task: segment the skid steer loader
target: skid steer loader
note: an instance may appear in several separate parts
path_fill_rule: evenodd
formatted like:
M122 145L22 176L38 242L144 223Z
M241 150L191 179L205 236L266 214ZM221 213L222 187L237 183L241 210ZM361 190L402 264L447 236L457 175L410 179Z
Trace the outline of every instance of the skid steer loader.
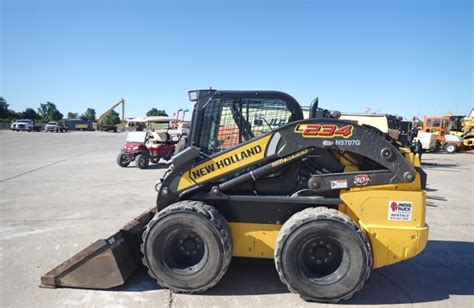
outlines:
M215 285L225 273L233 257L267 258L274 259L277 272L288 289L309 301L334 302L347 299L362 288L372 270L413 257L422 251L427 243L428 227L425 222L426 194L426 175L420 167L419 157L394 143L392 139L375 128L333 118L331 113L318 107L317 98L311 105L309 119L303 119L302 109L295 99L285 93L270 91L220 91L212 90L189 91L189 98L194 104L191 130L185 149L173 157L170 167L155 187L158 193L156 206L139 216L111 237L98 241L52 270L41 278L42 287L72 287L107 289L123 284L136 268L144 264L160 286L179 292L192 293L203 292Z

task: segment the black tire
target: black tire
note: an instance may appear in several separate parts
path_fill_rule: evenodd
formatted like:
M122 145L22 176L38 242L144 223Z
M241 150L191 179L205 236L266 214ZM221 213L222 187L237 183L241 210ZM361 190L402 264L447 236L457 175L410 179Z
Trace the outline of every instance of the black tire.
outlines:
M116 158L116 163L121 167L126 167L130 164L130 160L128 160L126 156L122 153L119 153Z
M369 242L366 237L353 221L346 215L334 209L324 207L308 208L295 214L284 223L277 238L275 250L275 265L281 279L291 292L299 294L304 300L311 301L335 303L341 300L347 300L363 287L370 274L372 263L372 256Z
M138 168L141 169L145 169L148 167L149 163L149 156L146 154L138 154L135 159L135 163Z
M186 293L201 293L216 285L226 272L232 257L232 237L230 229L225 219L215 208L198 201L181 201L169 206L157 213L147 226L143 236L143 242L141 246L141 251L143 255L143 263L148 269L149 275L155 279L160 286L171 289L172 291Z
M457 152L457 146L454 144L447 144L445 147L446 152L452 154Z

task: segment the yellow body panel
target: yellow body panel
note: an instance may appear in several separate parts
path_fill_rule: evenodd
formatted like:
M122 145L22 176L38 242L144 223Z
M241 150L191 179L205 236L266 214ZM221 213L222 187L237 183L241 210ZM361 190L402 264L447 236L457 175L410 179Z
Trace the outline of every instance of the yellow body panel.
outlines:
M428 227L425 222L425 205L426 196L424 191L378 190L374 191L357 189L356 191L347 191L341 194L341 199L345 202L338 209L353 219L367 235L371 244L374 262L372 268L378 268L405 260L419 254L426 246L428 239ZM275 244L281 225L273 224L230 223L233 239L233 256L240 257L264 258L273 259ZM410 221L392 221L388 219L389 203L394 200L412 202L412 213Z
M233 256L240 257L265 258L272 259L274 256L274 252L275 242L282 225L272 224L237 223L229 223L232 232L233 242Z
M340 197L345 203L338 208L341 212L345 213L355 221L367 235L371 244L374 260L373 268L376 268L399 262L412 257L421 252L426 246L428 234L428 227L425 222L426 197L426 193L422 191L380 190L372 191L368 190L364 191L359 189L357 190L352 190L341 193ZM390 203L396 201L408 202L412 204L411 220L407 221L399 221L389 220Z

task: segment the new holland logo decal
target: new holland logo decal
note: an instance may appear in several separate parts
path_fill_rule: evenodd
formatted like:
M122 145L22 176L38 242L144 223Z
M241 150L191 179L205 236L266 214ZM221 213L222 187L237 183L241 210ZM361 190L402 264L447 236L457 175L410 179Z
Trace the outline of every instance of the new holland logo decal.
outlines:
M239 147L233 150L217 156L194 167L188 172L182 175L178 185L178 191L185 189L200 183L217 177L228 172L230 172L239 168L244 167L264 158L267 146L272 136L270 135Z
M347 138L351 137L353 135L354 127L353 125L345 125L340 127L334 124L298 124L295 128L294 132L300 134L306 138L334 138L338 137Z
M200 168L194 169L191 172L190 178L195 181L202 177L212 173L217 170L230 166L244 160L251 158L256 155L262 152L262 148L261 145L256 145L248 149L243 150L230 156L214 161L214 160Z

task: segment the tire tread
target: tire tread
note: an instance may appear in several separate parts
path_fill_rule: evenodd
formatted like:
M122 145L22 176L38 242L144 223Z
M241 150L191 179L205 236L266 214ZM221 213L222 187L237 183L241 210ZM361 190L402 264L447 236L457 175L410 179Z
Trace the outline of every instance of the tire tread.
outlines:
M363 242L367 252L367 268L364 279L361 282L355 289L346 295L340 298L328 300L318 300L318 302L331 303L336 303L342 300L347 300L353 296L356 293L361 290L365 283L369 278L372 266L372 253L369 241L362 231L352 220L349 216L335 209L324 207L318 207L314 208L307 208L293 215L286 221L280 231L276 241L274 256L275 265L279 276L282 281L292 293L298 294L298 291L291 286L286 279L282 271L281 252L286 241L294 231L303 225L311 221L320 220L334 220L343 223L351 228L362 241ZM314 299L306 298L302 296L302 298L308 301L314 301Z
M223 215L218 212L215 208L200 201L187 200L175 203L156 213L152 220L147 225L142 237L142 243L140 247L142 255L142 261L147 270L150 277L154 278L160 286L165 287L175 292L192 294L205 292L219 282L226 272L230 264L232 257L232 236L230 228ZM198 289L190 290L184 290L171 287L154 275L146 257L146 249L145 245L150 231L159 220L169 215L178 212L186 212L200 215L206 218L214 225L221 236L223 243L224 250L223 255L223 265L218 275L209 283L205 286Z

